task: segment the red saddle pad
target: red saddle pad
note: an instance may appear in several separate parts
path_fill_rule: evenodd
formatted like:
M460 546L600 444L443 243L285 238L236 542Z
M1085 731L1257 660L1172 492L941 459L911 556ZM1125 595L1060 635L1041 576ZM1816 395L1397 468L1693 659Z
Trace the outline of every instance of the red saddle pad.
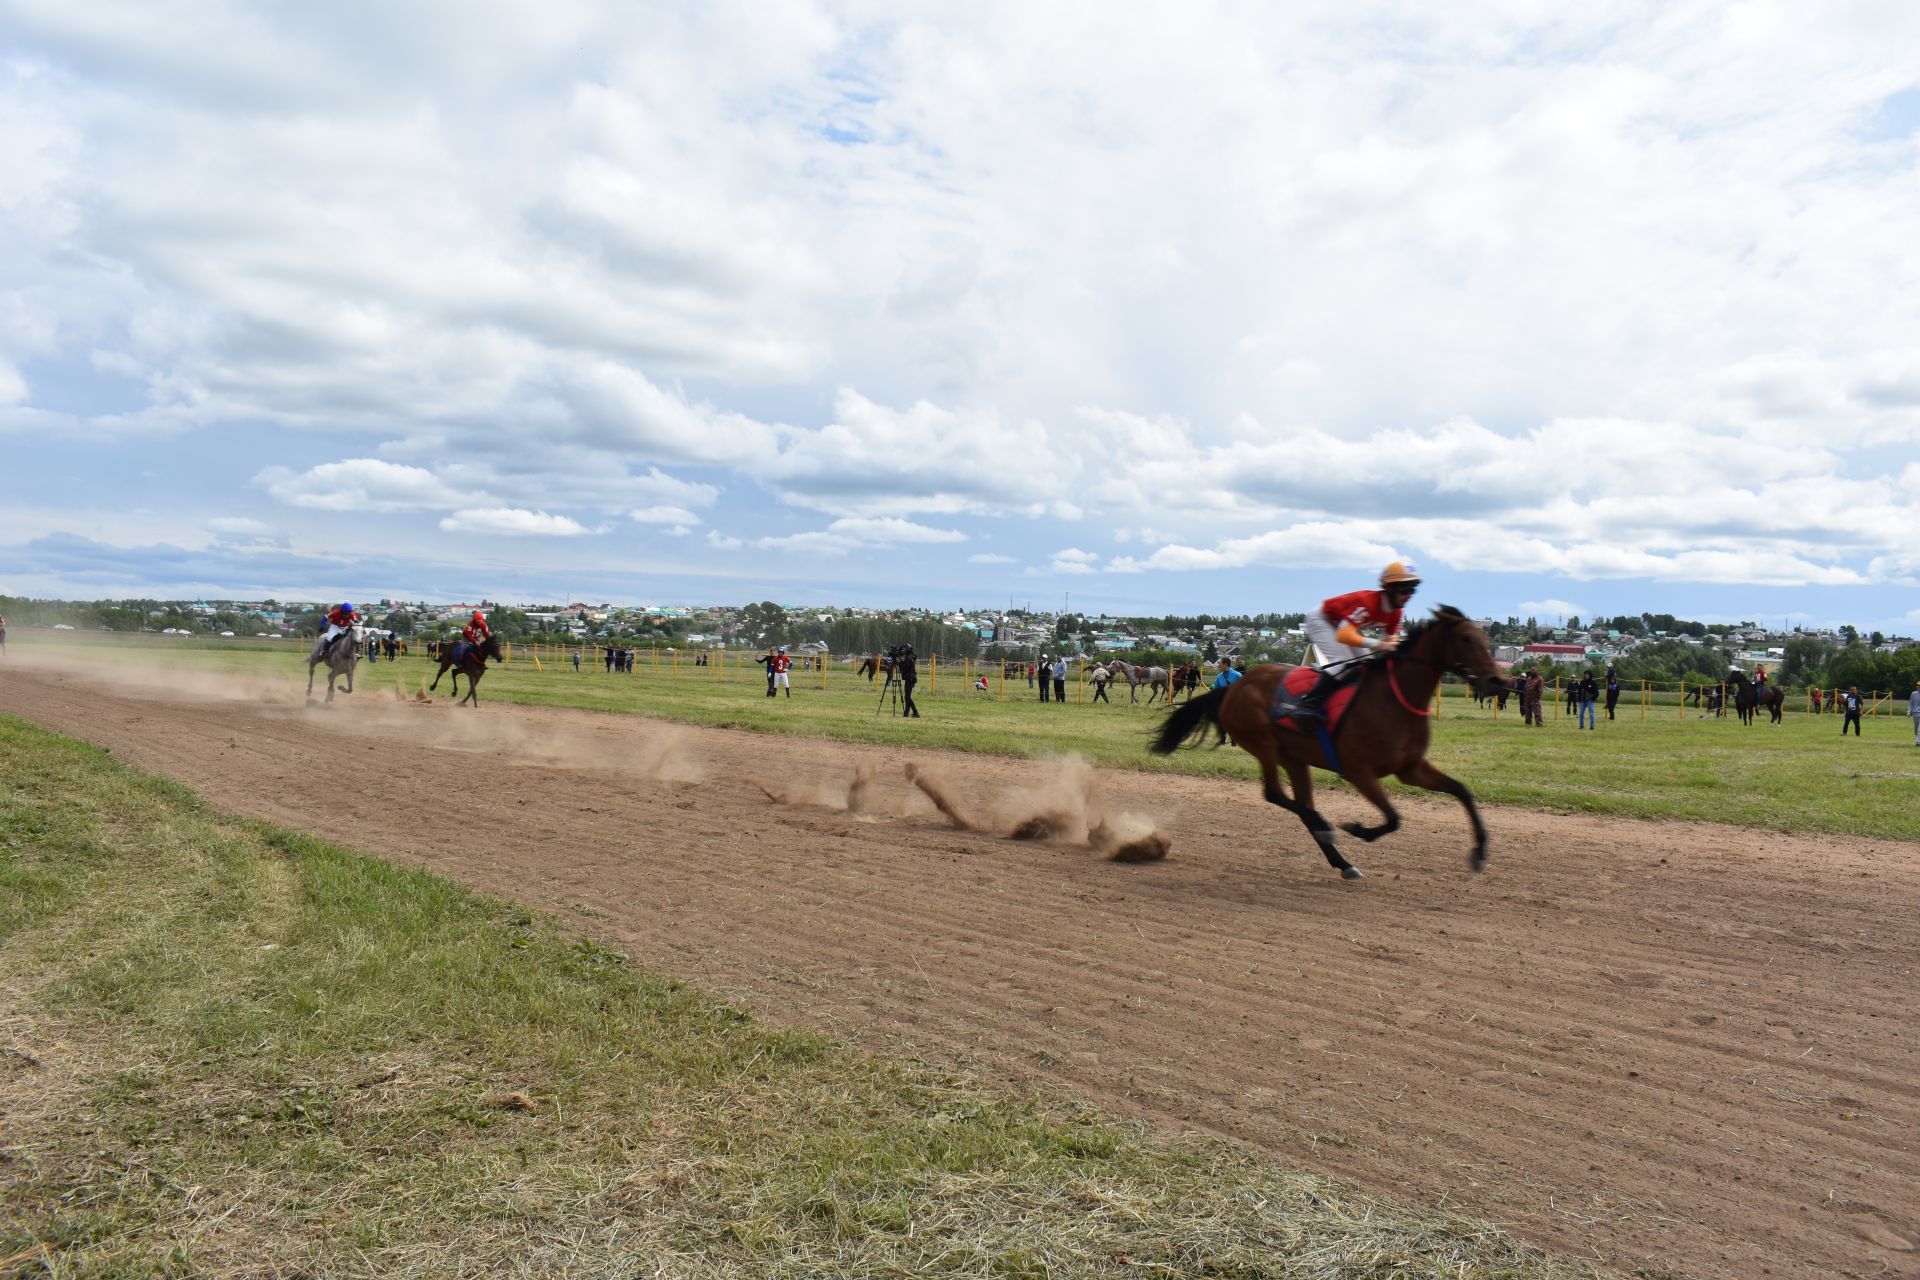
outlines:
M1330 735L1336 731L1342 718L1358 689L1360 681L1356 679L1336 690L1327 701L1325 726ZM1314 668L1301 666L1291 669L1281 680L1289 694L1300 695L1311 689L1317 681L1319 674ZM1282 716L1275 722L1282 726L1298 730L1302 728L1290 718Z

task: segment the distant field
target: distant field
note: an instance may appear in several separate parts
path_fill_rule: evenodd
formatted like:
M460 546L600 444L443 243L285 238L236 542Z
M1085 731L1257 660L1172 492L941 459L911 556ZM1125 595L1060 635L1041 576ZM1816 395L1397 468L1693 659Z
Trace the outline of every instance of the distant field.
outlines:
M1787 831L1829 832L1920 840L1920 808L1910 802L1920 775L1920 753L1905 715L1869 716L1863 737L1839 742L1839 718L1789 712L1783 725L1744 726L1674 706L1621 706L1618 719L1588 733L1553 715L1543 729L1524 728L1512 702L1504 715L1476 708L1456 690L1444 697L1435 726L1434 760L1490 803L1639 817L1703 820ZM1023 681L981 696L953 673L924 672L917 693L925 718L906 722L894 717L880 690L842 664L821 673L796 671L793 696L768 700L760 668L735 661L726 667L654 666L643 651L640 669L630 677L548 661L536 666L525 649L512 662L489 672L481 684L482 702L560 706L775 733L927 746L1033 758L1075 753L1107 766L1253 778L1253 761L1238 750L1185 750L1168 759L1147 754L1145 736L1160 721L1157 709L1129 705L1123 689L1114 705L1087 704L1088 690L1070 688L1068 706L1041 705ZM167 665L305 682L303 646L293 642L37 632L15 632L20 658L43 652L90 661ZM424 657L360 667L361 693L416 692L433 670Z

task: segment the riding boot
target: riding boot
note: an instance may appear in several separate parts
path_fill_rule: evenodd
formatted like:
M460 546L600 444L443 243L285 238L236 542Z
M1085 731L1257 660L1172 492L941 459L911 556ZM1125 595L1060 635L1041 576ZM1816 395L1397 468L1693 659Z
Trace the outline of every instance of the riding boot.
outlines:
M1289 695L1276 709L1276 718L1289 717L1301 724L1322 719L1325 713L1324 700L1342 681L1342 673L1322 668L1317 674L1316 683L1305 693L1298 695Z

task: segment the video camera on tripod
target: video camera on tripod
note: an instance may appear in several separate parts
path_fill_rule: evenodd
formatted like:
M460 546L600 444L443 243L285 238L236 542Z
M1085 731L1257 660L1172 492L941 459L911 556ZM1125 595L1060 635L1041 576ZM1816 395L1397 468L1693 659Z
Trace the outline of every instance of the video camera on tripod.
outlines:
M917 662L912 645L908 643L887 645L883 651L885 679L875 714L890 701L898 708L899 714L918 718L919 713L912 700L912 685L917 682ZM903 705L901 691L894 687L897 678L905 692Z

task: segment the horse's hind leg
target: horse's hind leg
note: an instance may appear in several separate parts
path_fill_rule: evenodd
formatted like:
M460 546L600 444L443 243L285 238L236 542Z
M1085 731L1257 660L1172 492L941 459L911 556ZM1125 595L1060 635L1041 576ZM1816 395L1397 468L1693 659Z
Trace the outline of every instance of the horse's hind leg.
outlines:
M1378 777L1363 771L1351 770L1344 776L1359 794L1378 809L1386 820L1378 826L1368 826L1356 821L1341 823L1341 829L1365 842L1372 842L1399 829L1401 821Z
M1487 833L1471 792L1465 785L1438 770L1424 758L1396 774L1400 780L1410 785L1451 795L1463 805L1471 823L1474 839L1469 865L1475 871L1483 870L1486 859Z

